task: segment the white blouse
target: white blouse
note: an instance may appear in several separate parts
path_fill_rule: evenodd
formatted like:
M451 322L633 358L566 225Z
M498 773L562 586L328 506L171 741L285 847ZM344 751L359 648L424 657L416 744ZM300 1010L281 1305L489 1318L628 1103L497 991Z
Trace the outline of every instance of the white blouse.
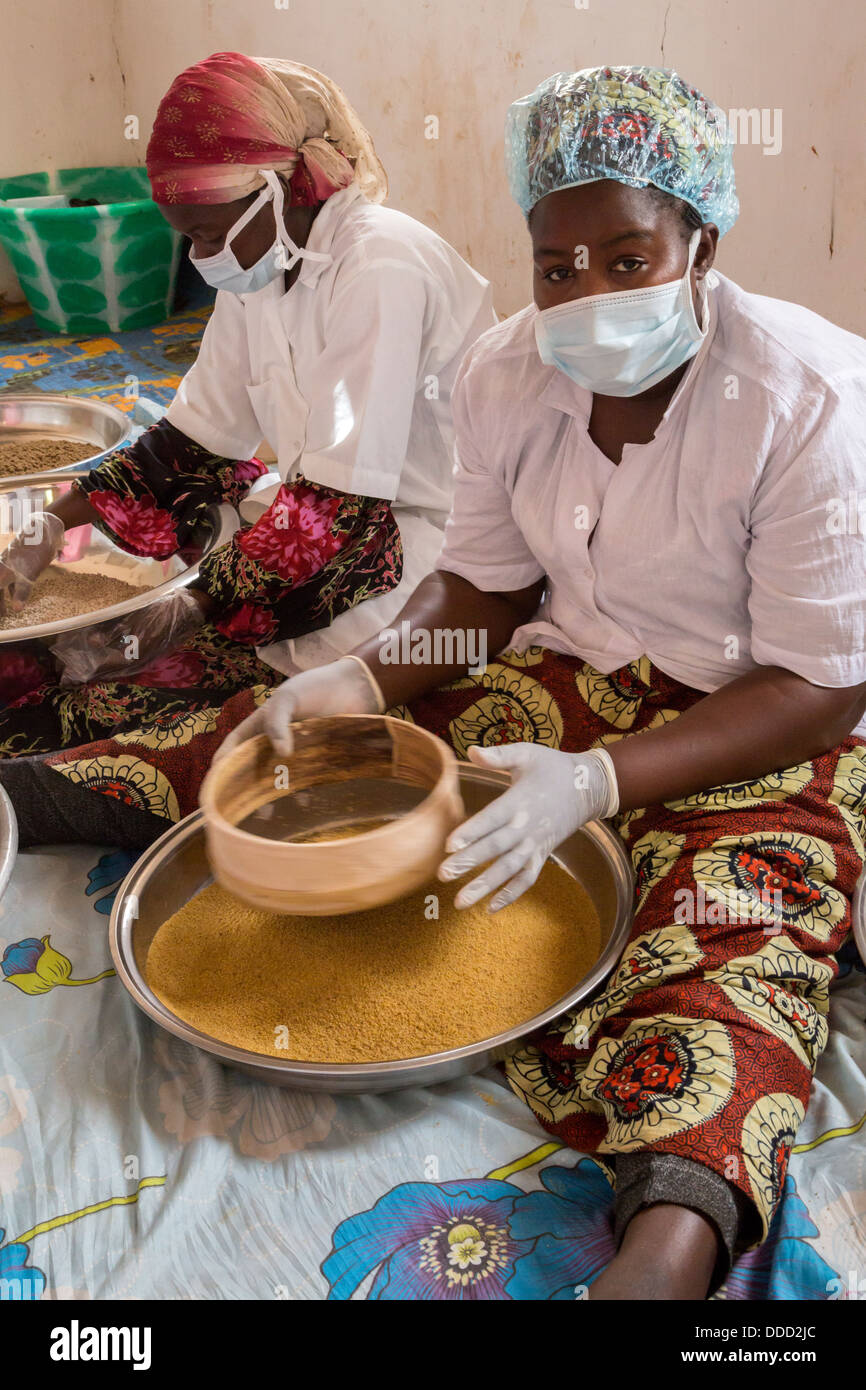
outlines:
M707 693L760 665L779 665L822 687L851 687L866 680L866 342L802 307L751 293L711 271L710 328L648 444L626 444L618 466L604 455L587 434L592 394L540 360L534 338L534 305L482 335L461 367L453 399L458 455L455 498L437 568L456 572L484 591L518 589L547 576L546 592L536 616L514 634L518 650L534 643L580 657L605 674L646 653L662 672Z
M434 231L398 211L368 202L355 184L328 199L314 221L306 248L329 256L328 262L303 259L297 280L286 293L281 278L250 296L219 292L195 362L182 381L166 417L178 429L213 452L231 458L250 458L265 438L275 452L280 480L291 481L298 476L347 493L388 499L402 535L404 575L398 587L339 616L328 630L256 649L267 663L287 672L334 658L388 625L417 583L432 569L440 549L453 489L453 426L449 398L460 360L479 334L496 322L490 286ZM255 521L271 503L280 485L271 472L255 482L239 509L244 520Z

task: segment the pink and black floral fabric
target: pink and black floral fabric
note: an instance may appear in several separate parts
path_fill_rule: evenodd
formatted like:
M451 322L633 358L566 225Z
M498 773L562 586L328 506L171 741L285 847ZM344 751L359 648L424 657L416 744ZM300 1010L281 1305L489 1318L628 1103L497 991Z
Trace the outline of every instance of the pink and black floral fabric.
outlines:
M217 631L239 643L253 646L302 635L329 625L335 617L364 600L394 588L402 576L402 545L388 501L341 493L301 478L281 488L265 515L201 562L197 586L220 604L213 621ZM188 543L194 526L210 503L239 504L253 480L268 470L258 459L238 461L215 456L164 420L148 430L132 448L118 452L73 485L99 513L98 528L129 553L164 558Z
M340 613L365 600L394 588L402 575L402 544L387 500L345 495L300 478L295 484L282 486L268 511L255 524L237 533L231 542L204 559L200 568L200 586L221 604L221 614L214 622L220 633L242 643L262 645L270 641L299 636L326 626Z
M99 515L98 528L130 554L164 559L188 543L193 530L210 504L222 502L235 506L243 499L253 481L268 470L258 459L238 461L214 455L163 419L142 434L133 445L115 452L72 484L72 492L84 496Z

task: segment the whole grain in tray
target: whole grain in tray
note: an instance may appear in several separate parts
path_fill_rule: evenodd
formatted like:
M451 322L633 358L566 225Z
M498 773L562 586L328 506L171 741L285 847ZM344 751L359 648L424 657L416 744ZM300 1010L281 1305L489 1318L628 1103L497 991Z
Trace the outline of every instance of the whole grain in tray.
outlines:
M100 452L99 446L79 441L59 439L23 439L19 440L0 440L0 477L39 472L68 467Z
M0 631L33 626L91 613L128 600L138 594L146 592L148 586L135 586L115 577L71 570L67 565L50 565L36 581L27 603L19 612L0 613Z
M514 904L491 914L483 902L459 911L452 904L459 885L432 882L421 891L384 907L332 918L270 914L242 903L215 883L202 890L159 928L150 946L145 975L152 990L173 1013L211 1037L250 1051L303 1061L353 1063L410 1058L471 1044L522 1024L557 1001L591 970L600 953L600 922L586 890L557 865L548 862L535 885Z

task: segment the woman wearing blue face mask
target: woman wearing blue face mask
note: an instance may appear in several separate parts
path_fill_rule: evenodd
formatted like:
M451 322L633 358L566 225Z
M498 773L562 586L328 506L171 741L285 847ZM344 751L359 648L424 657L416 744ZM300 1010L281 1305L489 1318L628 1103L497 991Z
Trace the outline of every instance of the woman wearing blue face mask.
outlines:
M128 770L118 820L153 811L173 819L195 805L197 760L190 739L215 728L216 710L226 728L244 716L284 674L329 661L386 625L438 557L453 490L451 387L464 350L495 321L490 287L441 237L407 216L382 206L388 184L369 135L339 88L328 77L300 64L223 52L181 72L160 104L146 157L154 198L170 224L190 239L192 263L219 293L199 351L163 421L79 480L47 511L40 545L20 537L0 558L0 603L18 607L63 542L64 531L89 521L133 554L163 558L181 549L205 508L217 501L236 505L248 526L202 562L196 586L103 632L96 648L72 634L53 645L58 669L7 671L0 681L0 759L73 747L84 784L81 816L46 827L38 788L25 800L25 766L4 774L14 784L19 817L41 836L88 839L90 784L103 791L105 769L120 760ZM176 764L153 775L147 750L172 747ZM264 438L278 456L276 474L251 458ZM130 661L129 635L137 639L137 659ZM136 788L158 786L150 800Z
M631 851L638 891L631 940L605 990L511 1057L506 1074L552 1136L597 1158L615 1180L619 1254L591 1285L590 1298L705 1298L741 1251L765 1238L784 1189L787 1163L827 1032L827 991L851 918L851 897L866 851L866 538L844 518L866 483L866 349L862 340L800 307L748 293L712 269L717 243L738 215L731 155L719 112L674 73L647 68L604 68L554 76L509 111L507 159L512 190L527 216L534 258L534 304L484 335L464 360L454 395L458 464L455 499L441 558L394 623L409 626L401 649L367 641L347 659L288 680L219 750L264 728L283 752L292 719L339 709L399 707L480 765L511 770L513 786L454 833L440 877L472 875L456 900L510 910L555 847L592 817L610 817ZM414 633L463 630L483 636L492 659L478 676L466 665L400 664ZM369 673L365 704L357 701L359 662Z

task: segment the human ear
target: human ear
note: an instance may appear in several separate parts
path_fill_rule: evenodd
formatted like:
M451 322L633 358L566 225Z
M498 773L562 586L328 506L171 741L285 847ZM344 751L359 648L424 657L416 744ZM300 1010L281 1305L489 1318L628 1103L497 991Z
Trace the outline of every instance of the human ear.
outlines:
M701 236L693 264L693 268L696 281L702 280L713 265L718 241L718 227L712 223L704 223L701 229Z

